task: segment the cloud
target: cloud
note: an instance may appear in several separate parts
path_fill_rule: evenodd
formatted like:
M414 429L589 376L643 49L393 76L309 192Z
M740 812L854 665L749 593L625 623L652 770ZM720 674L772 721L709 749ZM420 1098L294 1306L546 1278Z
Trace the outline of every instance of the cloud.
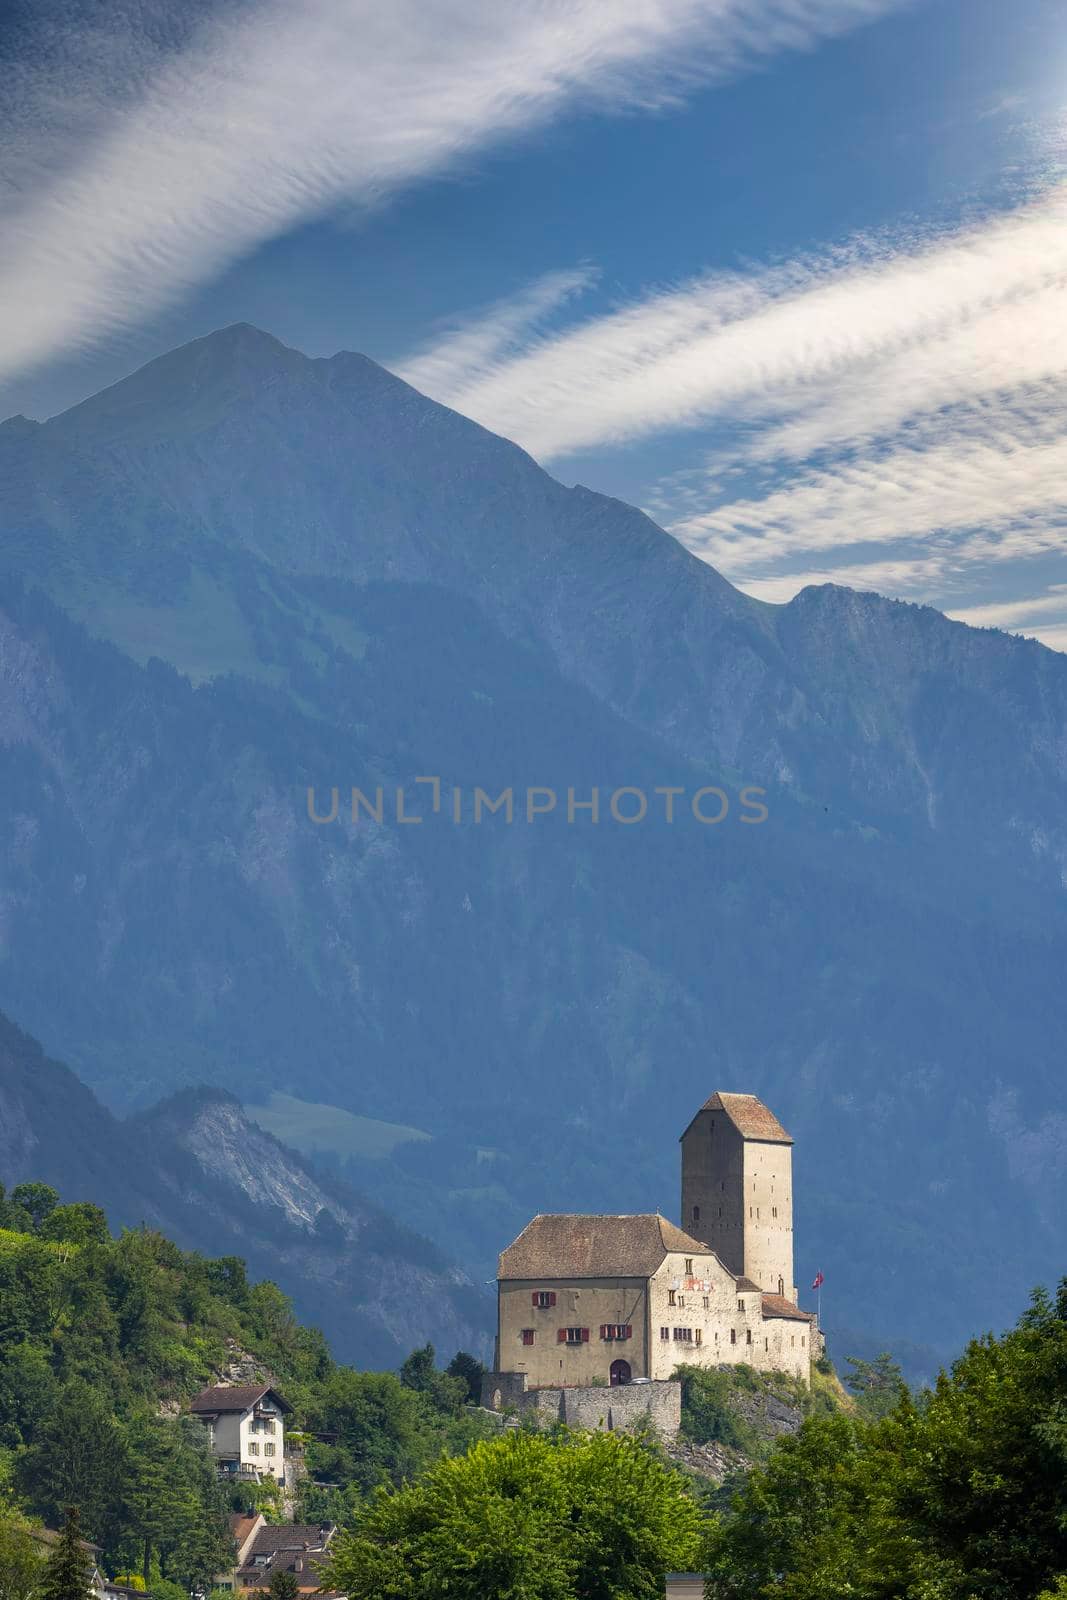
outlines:
M904 416L1057 376L1067 360L1067 184L1012 213L940 236L918 233L849 241L844 246L763 270L711 276L670 289L572 327L508 360L490 362L480 374L459 373L436 395L547 459L668 431L701 426L724 411L763 424L785 417L778 432L763 433L757 454L803 455L826 443L869 436L899 424Z
M693 465L652 487L649 504L679 538L747 591L765 599L787 600L803 583L832 581L921 598L947 599L973 582L975 569L1063 553L1067 523L1067 184L1058 183L1008 210L940 231L914 228L851 241L792 261L689 281L570 325L487 360L480 371L438 369L436 395L544 457L568 458L584 450L689 430L697 441Z
M606 112L663 107L699 82L725 79L780 51L800 49L895 8L900 0L533 0L514 7L487 0L272 0L214 19L174 50L146 43L116 83L113 69L91 73L89 90L67 60L63 82L31 83L3 128L17 176L1 196L5 242L0 278L0 374L20 370L74 344L96 341L175 298L263 240L343 202L376 205L407 183L448 170L496 141L512 138L581 102Z
M517 293L456 322L446 333L427 343L422 350L396 366L396 371L415 387L430 394L438 394L483 374L490 366L514 355L528 339L570 300L594 283L598 274L592 266L546 273Z

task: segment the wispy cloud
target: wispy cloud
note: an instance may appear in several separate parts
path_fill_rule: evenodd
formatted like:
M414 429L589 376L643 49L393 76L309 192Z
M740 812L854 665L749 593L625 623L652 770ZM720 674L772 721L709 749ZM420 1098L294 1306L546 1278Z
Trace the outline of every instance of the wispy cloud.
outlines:
M799 49L893 9L901 0L535 0L516 6L488 0L272 0L212 22L177 52L134 55L121 82L98 73L92 105L65 119L58 106L84 95L76 66L68 66L69 82L50 83L34 118L13 111L4 129L18 178L3 194L4 255L0 273L0 373L16 371L76 342L95 340L143 316L276 233L342 202L373 205L420 177L445 171L496 141L517 136L580 101L607 111L659 108L700 82L726 78L779 51Z
M435 394L549 459L660 434L694 432L695 466L652 491L656 510L685 542L754 595L785 600L807 581L840 581L924 597L952 594L977 567L1063 552L1067 537L1067 185L1060 183L1012 209L949 230L888 233L780 264L688 282L536 338L525 351L492 357L479 372L438 372Z

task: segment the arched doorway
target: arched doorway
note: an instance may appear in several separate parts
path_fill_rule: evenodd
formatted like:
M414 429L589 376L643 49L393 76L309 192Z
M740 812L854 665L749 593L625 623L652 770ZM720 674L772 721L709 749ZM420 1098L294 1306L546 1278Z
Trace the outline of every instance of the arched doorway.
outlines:
M610 1386L617 1386L628 1384L631 1378L631 1368L629 1363L621 1358L612 1362L610 1370Z

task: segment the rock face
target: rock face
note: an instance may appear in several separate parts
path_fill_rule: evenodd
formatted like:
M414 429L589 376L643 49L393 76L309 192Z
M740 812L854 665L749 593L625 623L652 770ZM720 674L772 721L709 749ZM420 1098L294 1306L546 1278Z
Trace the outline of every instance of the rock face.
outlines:
M1060 1060L1067 1015L1067 660L1035 644L950 623L938 613L828 586L776 609L746 599L632 507L554 481L521 451L415 392L359 355L314 362L243 326L197 341L48 423L0 427L0 1000L119 1110L141 1109L178 1087L208 1082L260 1103L274 1090L431 1135L381 1155L338 1140L333 1163L389 1213L442 1241L483 1280L497 1253L538 1210L676 1211L674 1140L712 1087L748 1089L774 1105L793 1137L800 1281L825 1271L823 1311L834 1345L862 1332L950 1346L978 1328L1013 1321L1031 1284L1054 1275L1067 1182ZM383 821L309 821L306 795L383 790ZM517 790L517 818L471 816L473 788ZM608 799L620 786L642 791L650 813L635 826L614 819ZM730 799L722 825L694 820L689 797L714 784ZM767 822L746 826L738 796L746 783L766 789ZM526 786L554 789L555 810L525 821ZM599 788L601 817L566 811ZM684 789L673 824L657 788ZM397 822L396 787L423 822ZM441 777L438 812L416 778ZM269 1191L257 1157L244 1178ZM277 1209L306 1204L294 1187Z
M344 1185L318 1180L298 1156L248 1121L234 1098L214 1091L189 1091L126 1123L114 1118L64 1066L45 1057L36 1043L0 1016L0 1179L9 1186L31 1179L53 1183L65 1201L89 1200L105 1207L112 1225L157 1227L180 1244L213 1255L244 1255L252 1278L270 1277L292 1294L299 1317L323 1328L337 1357L367 1366L396 1366L412 1348L433 1341L446 1356L459 1347L484 1354L492 1304L429 1243L406 1230ZM232 1363L219 1381L251 1381L247 1354L234 1346Z

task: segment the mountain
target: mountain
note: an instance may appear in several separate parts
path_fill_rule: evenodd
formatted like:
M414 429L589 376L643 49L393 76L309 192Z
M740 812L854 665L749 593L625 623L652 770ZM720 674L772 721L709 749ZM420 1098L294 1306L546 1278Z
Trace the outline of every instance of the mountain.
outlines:
M430 1341L449 1354L454 1348L486 1349L492 1303L430 1245L341 1184L319 1179L292 1151L248 1121L236 1099L216 1090L187 1090L129 1121L118 1121L65 1066L46 1057L38 1043L0 1015L0 1179L9 1188L23 1181L50 1182L67 1202L85 1200L103 1206L114 1225L154 1227L184 1247L212 1256L241 1254L255 1276L276 1280L294 1297L297 1312L323 1329L338 1351L363 1365L397 1365L411 1349ZM408 1292L396 1295L398 1277Z
M657 1210L677 1216L677 1135L715 1087L756 1091L796 1135L799 1276L825 1271L824 1318L836 1335L949 1344L1015 1317L1031 1284L1055 1275L1067 1179L1060 1065L1067 1012L1067 660L1035 643L952 623L935 611L824 586L776 608L747 599L634 508L550 478L522 450L432 402L359 355L313 361L242 325L196 341L51 421L0 426L0 999L118 1110L138 1111L182 1085L218 1084L273 1128L279 1103L308 1149L485 1279L499 1250L538 1209ZM629 827L611 817L608 797L620 786L644 793L649 814ZM694 820L691 795L720 785L730 805L720 826ZM495 796L512 785L516 815L472 816L475 785ZM349 815L350 788L383 795L382 821ZM556 810L526 821L526 787L555 789ZM765 789L766 822L746 826L741 789ZM601 788L601 820L565 806ZM395 789L423 822L397 821ZM440 810L416 779L440 777ZM667 822L663 787L685 791Z

